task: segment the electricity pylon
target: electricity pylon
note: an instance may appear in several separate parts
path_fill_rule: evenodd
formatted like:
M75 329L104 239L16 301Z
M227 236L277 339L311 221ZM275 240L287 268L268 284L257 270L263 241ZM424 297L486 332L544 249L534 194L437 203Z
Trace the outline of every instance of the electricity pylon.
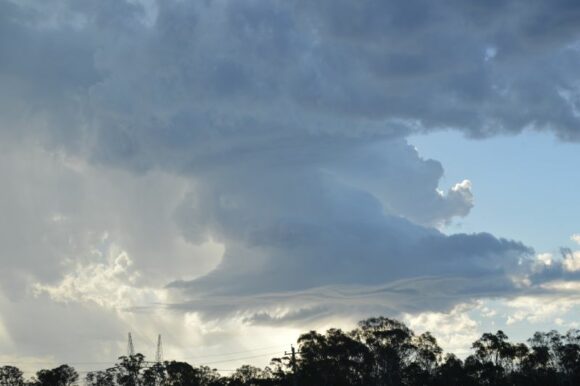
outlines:
M129 331L128 336L128 340L127 353L128 357L131 357L135 355L134 350L134 348L131 334Z
M159 333L158 337L156 355L156 363L160 364L161 363L163 362L163 354L162 339L160 334Z

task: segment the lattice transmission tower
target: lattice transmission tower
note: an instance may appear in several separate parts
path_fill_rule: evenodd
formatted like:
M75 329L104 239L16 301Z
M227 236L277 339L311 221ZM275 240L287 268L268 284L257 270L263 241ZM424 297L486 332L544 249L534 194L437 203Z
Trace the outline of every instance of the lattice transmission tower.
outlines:
M160 333L158 336L156 353L156 357L155 361L159 364L163 362L163 352L162 339Z
M133 342L132 337L130 331L128 334L128 338L127 353L128 357L131 357L135 355Z

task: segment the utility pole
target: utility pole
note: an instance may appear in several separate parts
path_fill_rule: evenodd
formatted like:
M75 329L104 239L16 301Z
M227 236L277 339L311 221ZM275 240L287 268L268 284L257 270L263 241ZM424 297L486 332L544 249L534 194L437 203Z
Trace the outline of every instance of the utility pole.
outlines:
M293 345L291 345L291 352L289 353L286 352L283 354L287 355L291 354L291 361L292 373L293 386L298 386L297 371L296 353L295 349Z
M293 386L298 386L297 379L297 371L296 356L295 349L293 345L291 345L292 358L293 368Z

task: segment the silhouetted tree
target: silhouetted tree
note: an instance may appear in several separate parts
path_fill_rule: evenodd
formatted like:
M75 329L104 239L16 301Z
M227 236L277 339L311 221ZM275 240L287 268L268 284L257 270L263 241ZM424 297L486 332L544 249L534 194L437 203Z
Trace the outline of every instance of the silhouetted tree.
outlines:
M62 365L58 367L50 370L41 370L36 373L37 381L38 386L70 386L74 384L79 378L78 374L75 369L67 365Z
M556 331L535 333L526 343L511 343L504 332L485 333L472 344L473 353L463 361L452 354L445 355L433 336L428 332L418 335L402 323L389 318L379 317L361 321L356 329L348 333L338 329L328 329L324 335L313 330L301 335L298 340L297 360L294 365L289 356L272 359L271 366L263 369L247 365L240 367L228 377L221 376L218 371L205 366L195 367L187 363L173 361L148 365L142 354L119 358L119 362L113 368L88 373L85 379L88 386L292 386L295 374L300 386L538 386L580 386L580 330L570 330L564 336ZM63 365L54 369L38 371L35 379L24 383L22 373L18 368L10 366L0 367L0 386L71 386L79 377L71 366Z
M136 354L131 356L123 356L119 357L119 363L115 366L116 374L116 379L117 383L121 386L142 386L141 373L144 366L144 362L145 358L142 354Z
M165 363L165 369L167 373L167 378L166 382L167 386L199 386L200 384L196 378L196 372L192 366L189 363L172 361Z
M230 386L262 386L277 385L274 382L274 378L272 373L268 367L263 370L254 366L244 365L236 370L231 376L227 384Z
M106 369L108 370L100 371L90 372L86 375L85 380L87 386L116 386L115 377L115 369Z
M359 322L359 327L355 332L355 336L369 348L372 358L371 362L373 367L371 371L370 378L372 383L378 386L398 386L402 384L403 375L403 371L410 363L411 354L414 350L413 339L414 334L407 326L400 322L395 320L383 317L371 318Z
M478 383L474 383L473 379L469 377L463 366L463 362L453 354L447 354L442 364L437 368L434 385L441 386L457 385L468 386L475 385Z
M21 370L16 367L10 366L4 366L0 368L0 386L22 386L24 383L23 374Z
M345 385L363 385L367 380L370 369L371 358L369 348L350 334L345 334L341 329L329 329L325 336L314 331L301 335L298 341L301 360L298 367L298 377L302 380L311 384L330 385L340 386Z
M436 340L429 332L413 337L413 349L411 352L411 361L405 368L403 372L404 384L423 385L429 385L433 383L433 380L436 375L436 370L440 363L443 350L441 349Z
M166 371L165 365L161 363L155 363L150 367L144 370L142 377L143 381L142 382L143 386L152 386L165 385L167 376Z

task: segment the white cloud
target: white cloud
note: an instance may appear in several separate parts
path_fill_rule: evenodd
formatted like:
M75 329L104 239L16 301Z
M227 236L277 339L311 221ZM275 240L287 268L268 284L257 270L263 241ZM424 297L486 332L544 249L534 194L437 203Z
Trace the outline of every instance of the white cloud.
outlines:
M52 299L59 302L93 302L102 307L121 309L134 306L145 305L167 301L166 296L163 296L163 290L157 290L153 288L140 288L137 283L140 274L132 269L133 262L127 253L115 245L110 245L104 257L99 251L95 251L96 259L90 259L91 262L84 265L80 262L72 272L66 274L62 280L56 285L48 285L40 283L34 283L33 288L37 296L46 292Z
M564 256L563 265L565 269L569 272L573 272L580 271L580 251L568 251Z
M550 282L549 282L542 285L542 288L559 292L566 294L566 293L575 292L580 290L580 282L576 281L555 280Z
M461 357L466 357L470 352L471 343L478 339L481 333L478 323L468 313L475 306L468 304L463 304L456 306L448 312L432 312L420 313L415 315L409 314L404 315L403 320L413 329L419 333L429 331L436 337L438 342L445 351L454 353Z
M515 323L524 321L528 323L536 323L548 321L561 316L572 309L575 305L580 304L580 300L561 296L522 296L506 301L505 304L511 311L506 320L507 326Z
M550 253L540 253L536 255L537 260L542 264L546 266L551 266L553 262L553 255Z

